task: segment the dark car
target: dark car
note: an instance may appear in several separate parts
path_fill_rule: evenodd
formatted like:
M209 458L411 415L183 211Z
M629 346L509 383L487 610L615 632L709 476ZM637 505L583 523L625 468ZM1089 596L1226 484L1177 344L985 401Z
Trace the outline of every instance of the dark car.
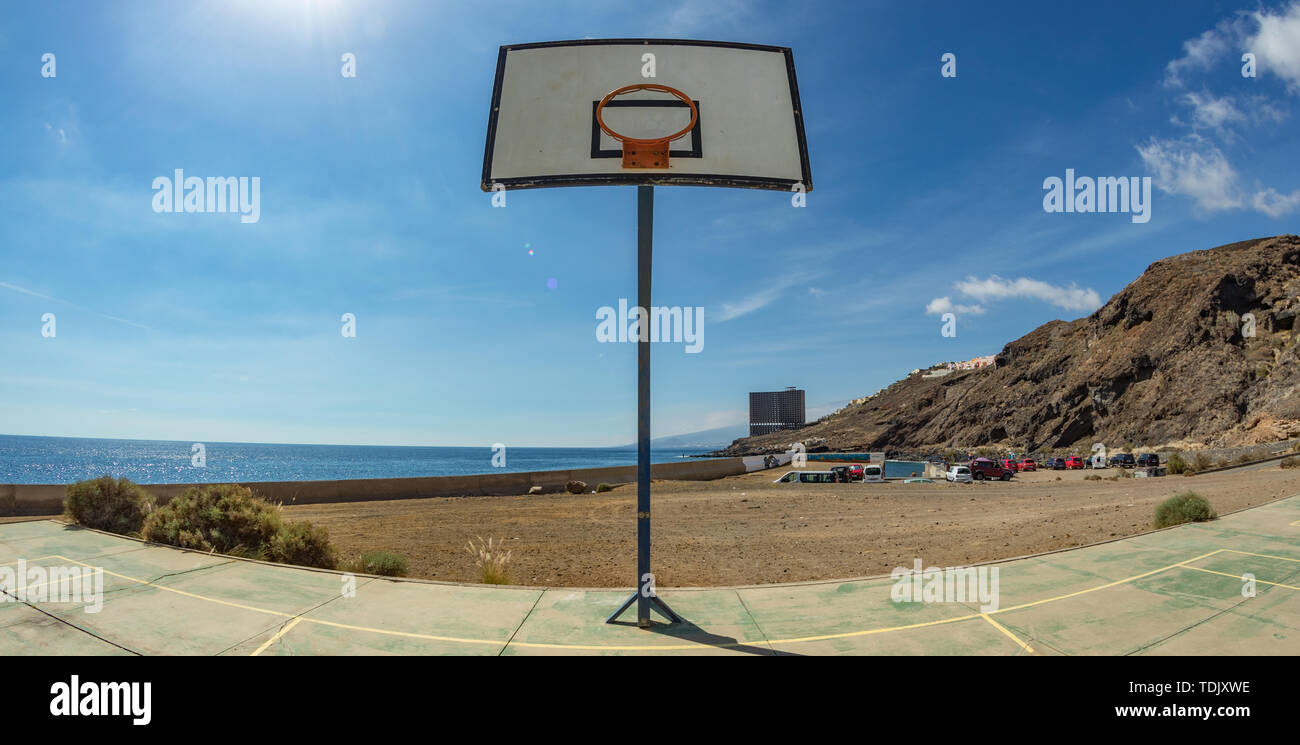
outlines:
M972 479L979 481L987 479L1009 481L1015 473L1003 467L996 462L986 458L977 458L970 462L969 467Z
M1136 460L1136 466L1144 468L1147 467L1156 467L1160 465L1160 460L1158 454L1146 453L1138 456Z
M1110 464L1112 467L1133 468L1136 464L1135 457L1131 454L1118 454L1110 457Z
M1044 469L1057 470L1066 470L1066 464L1064 458L1054 457L1048 459L1044 464Z

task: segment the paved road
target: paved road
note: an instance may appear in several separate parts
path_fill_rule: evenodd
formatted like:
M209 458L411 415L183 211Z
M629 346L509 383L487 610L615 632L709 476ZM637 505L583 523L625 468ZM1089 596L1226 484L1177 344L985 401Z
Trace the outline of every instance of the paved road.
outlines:
M0 655L103 654L282 655L299 654L942 654L947 655L1300 654L1300 495L1211 521L1084 548L997 563L999 604L982 613L979 601L894 602L897 583L889 577L754 587L662 590L663 597L691 623L643 630L601 621L631 590L487 587L358 577L350 594L347 575L253 562L157 546L44 520L0 525L0 577L22 560L30 567L103 568L102 609L91 614L81 602L0 601ZM1255 576L1254 596L1243 595L1245 572Z

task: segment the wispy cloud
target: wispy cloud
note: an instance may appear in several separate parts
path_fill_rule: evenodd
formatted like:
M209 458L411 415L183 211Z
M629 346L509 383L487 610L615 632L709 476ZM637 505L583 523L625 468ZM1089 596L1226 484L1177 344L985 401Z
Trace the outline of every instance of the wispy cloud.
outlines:
M926 306L926 314L941 315L945 313L969 314L980 315L985 313L986 309L979 305L974 305L954 304L948 296L932 299Z
M1190 196L1200 208L1212 211L1235 208L1241 206L1237 183L1237 174L1222 151L1206 138L1193 134L1183 138L1167 139L1152 137L1146 144L1137 146L1137 151L1149 170L1153 172L1156 187L1166 193Z
M5 282L0 282L0 287L45 300L62 304L98 315L103 318L153 332L151 327L123 318L103 313L86 308L77 304L48 295L36 292L20 286Z
M1275 218L1300 208L1296 193L1286 195L1271 187L1259 186L1253 194L1238 185L1238 175L1222 148L1203 135L1213 133L1221 143L1229 145L1240 140L1239 129L1285 119L1286 113L1264 96L1218 96L1204 87L1199 91L1187 91L1178 96L1178 103L1190 108L1190 118L1172 117L1172 123L1192 129L1192 134L1173 138L1152 137L1136 149L1153 174L1156 187L1166 193L1190 197L1201 210L1214 211L1249 207ZM1257 75L1274 75L1286 83L1289 93L1300 93L1300 0L1293 0L1280 9L1238 13L1183 44L1183 54L1166 65L1165 85L1174 88L1186 88L1194 73L1203 73L1226 64L1241 64L1239 56L1248 51L1255 56Z
M730 303L722 303L716 321L721 322L733 320L758 310L772 303L791 287L807 282L811 278L805 273L797 273L780 277L761 289L737 301Z
M1012 280L1004 279L996 275L992 275L985 279L970 277L954 284L954 288L964 295L986 303L999 300L1021 298L1036 299L1067 310L1090 312L1101 306L1102 302L1098 293L1090 288L1080 288L1072 282L1067 286L1057 286L1045 282L1024 277ZM931 302L931 306L946 299L940 298Z

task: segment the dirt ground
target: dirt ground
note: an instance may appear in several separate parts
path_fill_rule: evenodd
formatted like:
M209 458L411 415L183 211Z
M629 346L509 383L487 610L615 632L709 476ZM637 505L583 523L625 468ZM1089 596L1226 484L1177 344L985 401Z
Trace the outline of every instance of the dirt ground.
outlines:
M1300 469L1286 471L1273 464L1258 470L1157 478L1086 481L1087 471L1025 473L1008 483L944 484L774 484L782 469L705 482L653 482L653 569L660 587L753 584L878 575L921 558L926 565L953 566L1071 547L1152 530L1154 506L1171 495L1190 489L1206 497L1220 514L1300 493ZM581 587L632 586L635 575L635 484L628 484L602 494L414 499L284 507L288 519L305 519L327 527L335 545L348 557L373 548L399 552L410 560L410 576L449 581L478 581L477 570L465 544L475 536L506 538L513 553L509 574L513 584ZM1104 469L1097 474L1110 477L1120 469Z

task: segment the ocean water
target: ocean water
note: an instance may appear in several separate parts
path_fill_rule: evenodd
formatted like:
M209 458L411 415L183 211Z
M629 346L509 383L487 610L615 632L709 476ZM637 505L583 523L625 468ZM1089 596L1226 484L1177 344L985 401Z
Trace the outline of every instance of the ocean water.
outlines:
M0 434L0 483L62 484L107 474L145 484L318 480L467 475L471 474L587 468L636 464L636 448L506 448L506 468L493 468L491 447L429 447L305 445L206 442L206 467L191 466L193 442L16 436ZM652 462L671 462L701 451L696 449L652 449Z

